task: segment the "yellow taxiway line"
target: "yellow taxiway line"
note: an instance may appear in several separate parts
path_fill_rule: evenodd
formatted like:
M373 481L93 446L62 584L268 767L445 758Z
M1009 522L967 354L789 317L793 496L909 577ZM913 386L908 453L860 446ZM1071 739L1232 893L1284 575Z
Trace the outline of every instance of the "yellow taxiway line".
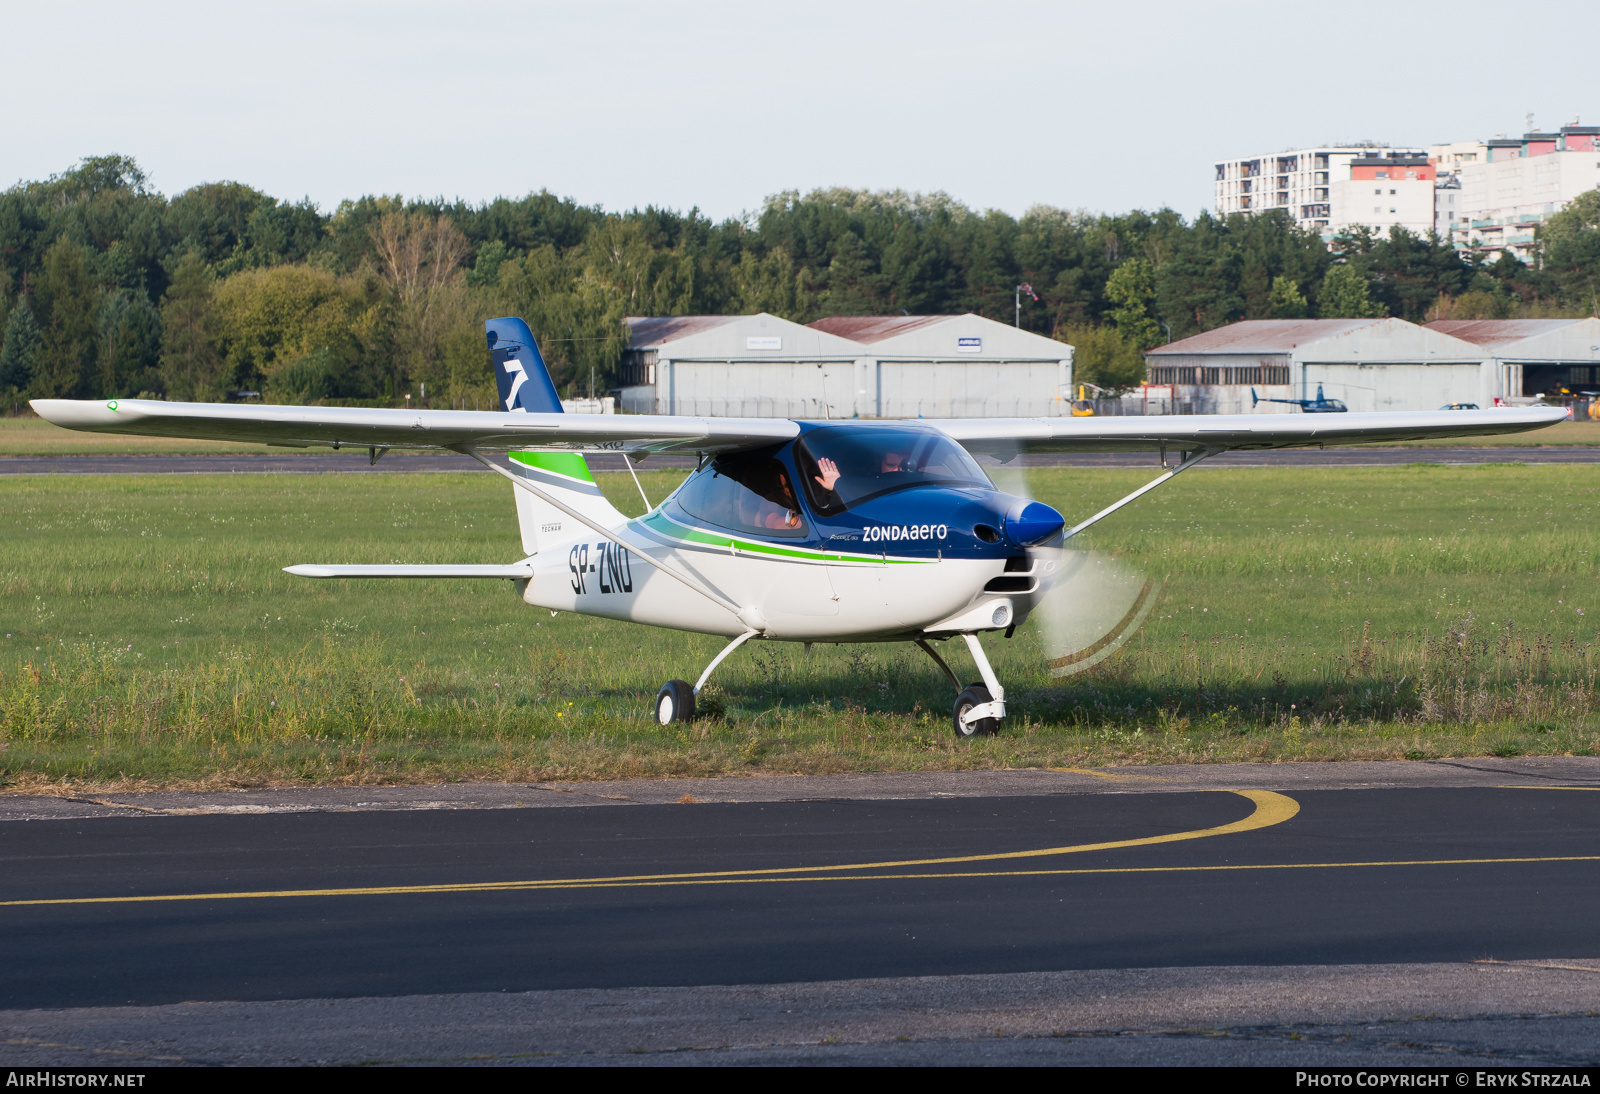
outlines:
M190 901L470 893L759 884L806 882L969 879L1278 871L1600 862L1600 855L1549 856L1285 863L908 872L864 872L1001 861L1141 847L1250 831L1281 824L1299 813L1299 804L1280 792L1233 790L1256 805L1251 814L1241 820L1210 828L1132 839L1000 853L823 866L604 877L441 884L60 898L0 901L0 907L154 903ZM1540 786L1528 789L1597 789Z
M607 887L702 883L729 883L762 880L819 880L844 872L1011 860L1148 846L1245 832L1281 824L1299 813L1300 804L1285 795L1271 791L1230 790L1254 803L1254 810L1241 820L1210 828L1132 839L999 853L818 866L607 877L431 885L85 897L0 901L0 907L84 904L130 903L327 896L382 895L520 890L548 888Z

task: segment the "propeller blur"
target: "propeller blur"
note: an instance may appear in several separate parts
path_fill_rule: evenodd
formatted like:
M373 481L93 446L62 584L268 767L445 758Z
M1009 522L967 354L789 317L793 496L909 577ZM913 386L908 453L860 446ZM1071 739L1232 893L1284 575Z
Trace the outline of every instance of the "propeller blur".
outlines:
M1272 415L853 421L565 415L534 339L521 319L503 318L485 324L504 410L484 412L199 404L143 400L33 400L42 417L67 428L124 434L366 448L374 462L391 447L448 448L468 455L512 482L524 557L504 565L296 565L287 572L310 578L487 577L506 579L528 605L728 637L730 641L693 684L674 678L659 691L654 712L661 724L694 719L697 693L723 659L747 641L913 642L937 663L957 691L951 722L959 737L995 732L1006 712L1005 695L979 640L983 632L1010 632L1033 613L1040 615L1050 673L1082 672L1117 651L1150 611L1160 590L1116 561L1068 546L1075 535L1210 456L1229 449L1295 447L1524 431L1564 419L1562 409L1536 408L1406 414ZM1023 452L1142 450L1160 453L1161 473L1138 490L1074 524L1048 505L997 487L973 453L1009 459ZM630 520L603 497L581 453L620 450L636 463L660 452L694 452L699 464L677 491ZM959 637L983 681L965 686L935 645ZM507 465L488 458L484 450L508 452Z

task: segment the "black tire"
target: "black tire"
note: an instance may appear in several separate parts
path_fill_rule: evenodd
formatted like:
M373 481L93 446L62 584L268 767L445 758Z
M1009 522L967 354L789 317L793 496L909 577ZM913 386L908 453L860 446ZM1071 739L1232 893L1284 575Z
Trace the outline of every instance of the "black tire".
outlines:
M974 707L990 702L992 698L987 688L981 683L973 683L963 690L957 698L953 710L953 723L956 736L960 739L967 739L982 735L992 735L998 732L999 720L995 718L983 718L966 727L962 722L962 715Z
M655 706L655 717L658 724L665 726L675 722L686 723L694 721L696 710L695 695L691 685L682 680L671 680L664 685L658 693Z

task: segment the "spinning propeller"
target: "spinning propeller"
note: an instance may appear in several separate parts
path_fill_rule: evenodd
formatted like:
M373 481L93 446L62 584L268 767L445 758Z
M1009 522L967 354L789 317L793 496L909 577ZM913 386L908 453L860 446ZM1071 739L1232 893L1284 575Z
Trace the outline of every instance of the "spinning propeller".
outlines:
M1035 582L1031 591L1015 595L1017 602L1037 624L1050 675L1063 678L1083 672L1111 656L1137 632L1158 599L1161 583L1107 553L1087 549L1057 538L1027 549ZM1033 503L1035 499L1024 466L1014 458L988 470L998 488Z

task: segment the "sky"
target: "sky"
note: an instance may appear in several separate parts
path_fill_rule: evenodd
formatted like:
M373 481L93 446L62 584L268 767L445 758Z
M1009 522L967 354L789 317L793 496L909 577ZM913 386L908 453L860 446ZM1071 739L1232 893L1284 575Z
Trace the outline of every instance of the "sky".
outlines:
M627 3L376 2L275 0L268 4L2 2L0 60L9 100L0 121L0 187L62 171L88 155L119 153L137 158L155 188L172 195L201 182L236 179L285 200L307 197L329 212L343 199L373 193L479 201L543 190L613 210L650 206L699 210L716 220L758 211L769 194L829 187L945 192L973 207L1020 214L1037 204L1107 213L1169 206L1190 217L1211 203L1214 160L1357 138L1415 145L1520 133L1530 112L1539 127L1600 120L1600 71L1585 51L1600 30L1600 3L1557 0L1486 3L1254 0L1016 4L857 2Z

